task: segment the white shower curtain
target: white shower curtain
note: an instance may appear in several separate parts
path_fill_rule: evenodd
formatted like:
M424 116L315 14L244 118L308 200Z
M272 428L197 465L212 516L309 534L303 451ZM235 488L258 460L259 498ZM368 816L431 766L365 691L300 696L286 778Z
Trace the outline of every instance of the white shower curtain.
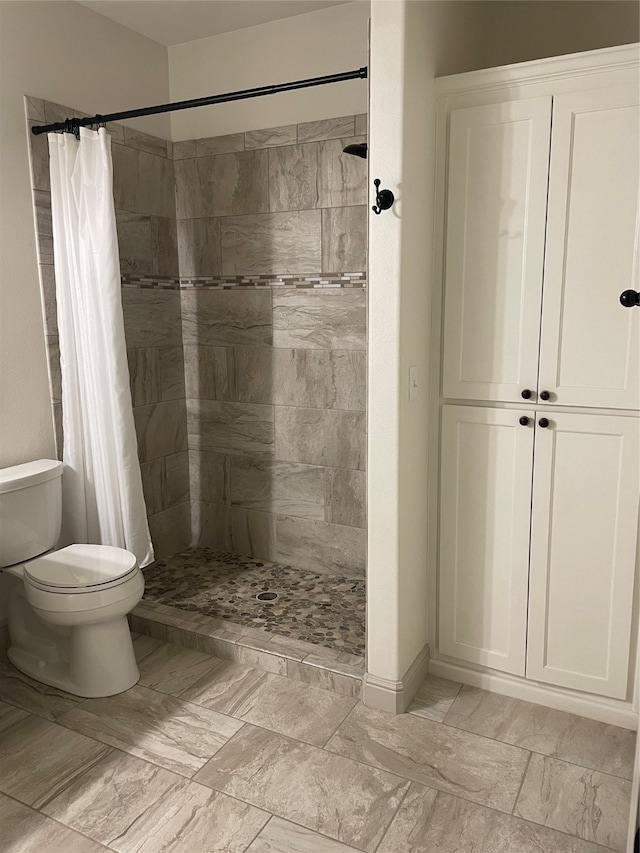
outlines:
M94 543L123 547L134 553L141 567L153 561L153 550L149 532L142 488L129 383L120 284L119 258L112 185L111 141L104 128L96 132L81 127L79 140L69 133L49 135L51 189L57 309L62 382L63 436L63 539L67 543Z

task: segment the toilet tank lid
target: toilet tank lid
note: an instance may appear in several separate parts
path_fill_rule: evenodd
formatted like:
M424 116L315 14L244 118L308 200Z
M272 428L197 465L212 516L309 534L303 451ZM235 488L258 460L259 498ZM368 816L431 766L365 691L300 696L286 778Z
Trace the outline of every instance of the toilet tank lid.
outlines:
M54 479L62 475L63 463L57 460L41 459L5 468L0 470L0 494L25 488Z

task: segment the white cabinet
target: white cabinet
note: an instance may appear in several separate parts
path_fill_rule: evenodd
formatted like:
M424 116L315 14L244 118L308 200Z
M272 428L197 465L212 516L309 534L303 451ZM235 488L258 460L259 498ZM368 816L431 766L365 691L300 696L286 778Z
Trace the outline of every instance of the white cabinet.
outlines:
M452 399L518 400L523 387L535 388L537 376L551 117L551 96L454 110L450 117L449 180L446 247L444 396Z
M639 290L640 274L638 253L640 137L639 126L638 85L564 94L554 98L540 361L539 388L552 392L552 402L573 406L632 409L640 406L640 310L622 308L618 298L625 289Z
M444 406L442 413L442 455L441 518L439 647L441 652L464 660L520 675L525 674L525 654L531 489L534 429L519 425L519 412L476 407Z
M437 655L479 666L582 693L629 701L633 609L637 594L640 471L640 308L625 308L618 301L623 290L640 290L640 93L638 50L631 56L619 52L619 66L602 50L594 57L566 57L554 64L523 64L521 78L516 67L461 75L444 82L439 104L439 196L442 200L442 342Z
M618 297L624 289L638 289L639 156L640 145L638 85L630 85L454 109L449 116L448 180L446 225L443 396L448 399L520 402L523 389L531 391L531 400L540 402L539 392L548 391L551 404L633 409L640 405L640 311L622 309Z
M451 405L442 407L439 644L441 654L540 681L617 698L626 697L629 661L639 501L640 431L636 418Z
M546 430L536 426L531 537L531 554L527 677L588 692L624 699L627 689L638 519L640 463L639 455L640 431L636 418L584 414L543 412L550 421Z

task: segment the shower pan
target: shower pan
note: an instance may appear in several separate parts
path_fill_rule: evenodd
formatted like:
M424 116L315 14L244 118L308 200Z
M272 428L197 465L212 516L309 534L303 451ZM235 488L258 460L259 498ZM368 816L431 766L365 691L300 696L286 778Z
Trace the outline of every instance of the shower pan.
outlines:
M259 628L274 634L356 655L364 655L365 595L365 579L323 574L284 564L245 557L204 548L191 548L180 553L158 561L145 572L145 600L208 616L219 617L238 626L239 633L248 628Z

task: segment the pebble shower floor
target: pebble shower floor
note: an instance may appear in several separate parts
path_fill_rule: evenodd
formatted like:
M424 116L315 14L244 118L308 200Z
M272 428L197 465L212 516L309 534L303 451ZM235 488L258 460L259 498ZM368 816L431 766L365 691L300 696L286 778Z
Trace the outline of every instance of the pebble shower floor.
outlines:
M332 575L324 575L275 562L261 561L202 548L192 548L158 561L144 570L145 580L145 599L210 616L223 618L245 626L258 627L275 634L358 655L364 655L365 625L365 581ZM276 592L278 598L270 602L257 600L256 596L263 592Z

